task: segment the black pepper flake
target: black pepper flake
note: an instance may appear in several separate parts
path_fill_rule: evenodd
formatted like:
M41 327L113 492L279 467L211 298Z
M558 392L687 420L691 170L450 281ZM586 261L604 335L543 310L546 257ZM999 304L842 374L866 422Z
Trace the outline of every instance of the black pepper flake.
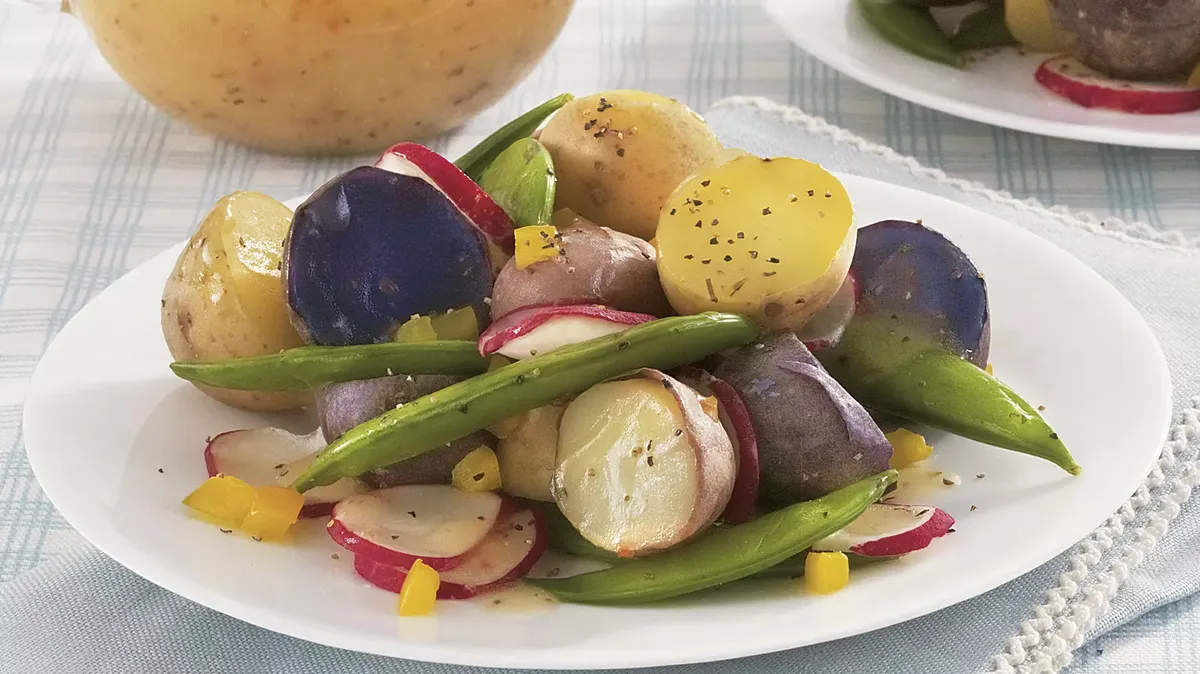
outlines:
M501 604L503 602L499 599L493 599L492 601L492 605L496 605L497 606Z
M206 436L205 441L207 443L211 443L212 441L212 437L210 436Z
M654 459L653 455L649 455L647 458L647 464L649 467L653 467L654 463Z
M694 259L694 255L690 254L684 256L684 259L689 260Z
M522 374L517 374L514 378L515 383L520 384L524 383L525 377L525 376L522 372Z
M559 248L559 255L561 256L565 256L568 254L567 253L564 248Z
M764 207L762 210L762 215L766 216L771 214L771 211L769 207Z
M487 517L483 516L477 516L477 520L481 521L485 521Z
M777 264L781 261L778 258L774 257L770 257L766 259L768 263Z
M735 283L731 292L730 295L731 296L737 293L744 285L748 279L744 278Z
M976 505L971 505L970 507L970 511L972 512L977 510L978 509Z
M831 198L832 196L833 195L829 192L826 192L824 196L826 197L824 198Z
M911 338L907 335L902 338L901 342L907 342L911 340Z
M703 205L703 201L697 198L692 200L692 204L695 206L701 206Z
M683 434L683 430L681 429L677 429L674 433L674 434L677 438Z
M791 195L789 201L792 202L796 202L798 199L799 198L795 195Z
M757 250L751 250L749 252L751 259L757 259L759 254Z
M986 474L984 473L978 473L976 476L977 479L981 479L985 478Z
M262 542L262 537L258 536L252 536L252 539L256 541L257 542Z
M1059 439L1059 435L1055 432L1051 432L1049 436L1051 440L1057 440Z
M822 517L824 518L828 518L829 516L829 511L822 511Z
M1046 408L1045 405L1039 405L1037 408L1038 411L1045 411Z
M648 453L651 449L653 444L653 439L649 439L647 443L646 450Z
M625 349L629 347L630 343L627 341L620 341L617 345L617 349L620 351Z
M592 119L585 123L583 128L586 132L590 130L598 123L598 119Z
M597 108L597 112L603 112L610 108L615 107L607 101L603 96L599 100L599 104Z
M391 535L391 539L393 540L397 540L399 537L399 535Z
M815 196L815 191L810 189L810 190L807 191L807 195L810 197L811 197Z
M705 280L709 298L714 303L718 301L715 292L713 284L711 278L706 278Z
M623 157L625 154L625 149L623 148L619 148L615 151L618 157Z
M732 256L728 255L727 255L723 258L725 262L729 262L732 260Z
M231 534L233 530L229 529L221 528L220 531L224 534Z
M157 471L158 473L163 474L165 472L163 468L158 468Z
M800 305L800 304L804 304L807 300L804 298L800 298L796 300L795 304Z
M468 410L468 408L466 404L462 404L457 407L457 411L461 413L466 414Z
M541 245L541 249L550 249L554 248L556 244L553 241L542 246Z
M702 263L703 264L707 265L711 263L711 259L705 259L701 261Z
M765 277L771 277L777 274L777 272L772 271L770 272L763 272L762 276Z
M696 228L701 228L702 226L702 221L700 220L698 220L695 225Z
M515 524L513 528L517 531L523 531L524 529L523 525L519 524Z
M719 242L718 237L714 236L710 239L709 244L712 245L717 245Z
M407 511L407 515L408 513L412 518L416 518L417 516L415 512L410 510L411 511Z
M340 559L339 555L336 553L331 553L331 559L336 560Z
M701 182L701 184L703 187L707 187L709 186L711 181L709 180L705 180Z
M745 238L744 233L745 232L737 232L736 237L738 239L743 239Z
M727 242L729 244L734 244L734 240L732 239L728 239Z
M956 533L956 529L952 528L951 528L946 532L950 534L955 533Z
M670 212L670 216L671 214L672 216L676 214L676 209L674 208L672 208Z
M719 220L718 218L714 218L711 222L712 227L713 226L717 226L719 224Z

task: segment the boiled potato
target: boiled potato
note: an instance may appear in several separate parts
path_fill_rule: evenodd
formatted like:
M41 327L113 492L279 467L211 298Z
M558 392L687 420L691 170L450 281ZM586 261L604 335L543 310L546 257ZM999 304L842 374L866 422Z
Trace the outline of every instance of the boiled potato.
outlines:
M162 332L174 360L205 360L262 355L301 345L300 339L291 324L280 281L281 244L291 223L291 210L268 196L251 192L237 192L223 198L204 219L179 258L164 288L161 304ZM257 411L279 411L301 406L309 400L308 393L239 391L199 386L209 396L236 407Z
M827 305L844 282L854 253L856 238L852 205L846 191L837 178L816 164L793 158L762 158L743 153L722 164L707 167L673 191L661 212L656 237L660 281L670 303L682 315L719 310L744 315L772 330L801 328L815 313Z
M523 413L508 423L498 444L497 453L504 490L514 496L542 501L553 501L551 486L555 469L559 423L566 408L566 403L552 403Z
M701 117L677 101L641 91L620 90L606 92L574 100L553 116L538 138L551 154L558 179L556 207L569 209L600 225L648 240L654 236L659 211L667 197L678 184L712 159L722 149L719 141Z

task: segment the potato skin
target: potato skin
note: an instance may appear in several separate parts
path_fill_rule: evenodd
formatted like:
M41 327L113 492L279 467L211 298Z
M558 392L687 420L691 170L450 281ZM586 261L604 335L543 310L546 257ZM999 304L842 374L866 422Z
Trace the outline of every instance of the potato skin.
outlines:
M180 255L164 287L161 303L161 326L168 349L175 360L215 359L261 355L301 345L300 339L289 326L279 329L263 328L278 321L262 322L247 312L240 301L221 236L227 198L218 204L202 223ZM312 400L307 392L240 391L198 386L207 395L232 406L253 411L280 411L301 407Z
M327 384L316 393L317 410L323 432L327 441L332 441L354 426L380 415L396 406L434 392L459 381L460 377L437 375L398 375L373 379ZM402 462L366 473L360 477L374 488L381 488L411 484L450 484L453 467L468 453L482 445L493 448L496 444L488 433L478 432L459 439L442 448L425 453Z
M564 400L530 410L513 420L511 429L499 440L496 452L498 458L504 491L514 496L553 503L552 485L555 469L559 423L567 405Z
M668 98L639 91L618 90L605 92L573 100L552 118L538 138L552 155L558 180L556 204L558 208L568 208L601 225L648 240L654 236L659 211L668 196L677 185L720 153L721 146L715 135L702 118L683 104Z
M1049 0L1054 20L1066 39L1073 55L1088 66L1112 76L1130 79L1160 79L1187 72L1200 63L1200 4L1194 0L1155 0L1136 2L1128 0Z
M674 314L659 281L656 250L645 241L595 224L565 211L555 213L555 224L561 236L560 247L564 253L555 259L534 263L522 269L517 268L515 258L508 261L500 272L492 289L491 316L498 318L519 309L534 306L583 304L598 303L620 310L649 314L660 317Z
M773 505L782 505L818 498L858 480L888 469L892 451L890 444L865 409L830 376L793 333L782 332L724 354L713 374L735 388L747 407L758 441L760 468L760 500Z

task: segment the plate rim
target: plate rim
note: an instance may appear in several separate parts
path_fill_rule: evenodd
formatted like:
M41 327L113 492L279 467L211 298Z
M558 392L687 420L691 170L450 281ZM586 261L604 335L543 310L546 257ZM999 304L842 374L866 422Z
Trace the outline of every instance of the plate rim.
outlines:
M1113 146L1182 151L1200 150L1200 134L1186 136L1150 131L1120 129L1105 125L1101 126L1036 119L954 99L886 76L874 70L840 58L835 48L821 41L806 38L804 33L794 33L786 28L791 9L797 6L788 0L763 0L764 10L791 42L834 70L873 89L920 106L962 119L1041 136ZM899 58L920 59L897 48L893 48ZM836 2L844 6L851 4L854 0L824 0Z
M445 645L401 642L404 654L382 648L378 639L338 633L338 639L326 638L322 631L309 629L274 610L213 591L164 565L134 546L120 546L116 532L80 529L75 522L92 519L71 504L66 511L58 504L72 500L56 498L56 488L46 489L39 454L29 450L39 442L31 432L29 401L38 396L43 360L60 346L58 334L44 352L31 379L22 416L27 458L43 492L72 528L112 560L151 583L181 597L229 617L278 634L334 648L379 656L453 665L530 668L528 649L517 651L474 645L469 649L455 649ZM760 640L747 647L722 641L723 647L707 649L694 648L669 654L639 653L634 661L595 646L572 647L569 654L554 650L555 661L534 663L533 667L569 670L629 669L714 662L779 652L861 635L932 614L977 597L1042 566L1077 544L1077 538L1046 559L1009 568L1003 578L974 583L962 597L931 609L897 611L886 618L856 622L852 628L816 639L777 638ZM1093 276L1138 317L1138 328L1153 342L1167 402L1159 439L1144 468L1138 472L1136 484L1142 484L1159 459L1173 421L1172 386L1166 358L1156 335L1130 301L1095 270L1055 243L1001 217L979 211L973 207L930 192L869 177L834 170L838 178L849 177L857 181L920 194L922 198L947 202L957 207L970 209L1001 223L1016 236L1030 237L1076 261L1080 272ZM164 257L176 255L187 242L180 242L154 255L121 276L94 297L62 327L64 333L93 302L119 284ZM1102 519L1087 528L1080 540L1106 521Z

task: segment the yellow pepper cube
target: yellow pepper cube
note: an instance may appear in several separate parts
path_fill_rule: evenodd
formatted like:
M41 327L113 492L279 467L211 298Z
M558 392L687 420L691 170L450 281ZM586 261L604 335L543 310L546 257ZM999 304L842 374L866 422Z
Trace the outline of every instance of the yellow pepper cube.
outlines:
M515 232L515 263L518 269L523 269L530 265L541 261L554 259L560 255L559 242L560 238L556 226L528 226L519 228Z
M466 455L454 468L452 472L452 484L458 489L465 492L477 492L492 491L500 489L502 485L498 460L493 450L485 446L481 446Z
M431 318L427 316L413 316L395 331L393 341L407 343L412 343L436 341L438 337Z
M472 307L467 306L462 308L450 310L444 314L435 316L430 319L431 325L437 340L453 340L476 341L479 336L478 320Z
M413 564L407 574L400 590L398 611L400 616L420 616L430 614L434 609L438 590L440 586L440 577L437 571L425 564L422 560L418 559Z
M890 462L891 467L895 469L901 469L926 459L931 455L933 448L928 444L923 436L903 428L901 428L885 435L892 446L893 452Z
M240 528L248 534L263 540L277 540L283 537L291 526L297 522L304 500L304 496L294 489L275 485L270 485L259 488L255 499Z
M994 371L993 366L991 363L987 363L985 369L988 375L993 376L994 376Z
M805 559L804 580L806 589L810 592L816 594L828 594L836 592L844 588L849 583L849 559L843 552L809 552Z
M220 526L231 528L239 528L249 512L257 494L255 488L235 477L219 475L208 479L189 495L183 499L183 504Z

